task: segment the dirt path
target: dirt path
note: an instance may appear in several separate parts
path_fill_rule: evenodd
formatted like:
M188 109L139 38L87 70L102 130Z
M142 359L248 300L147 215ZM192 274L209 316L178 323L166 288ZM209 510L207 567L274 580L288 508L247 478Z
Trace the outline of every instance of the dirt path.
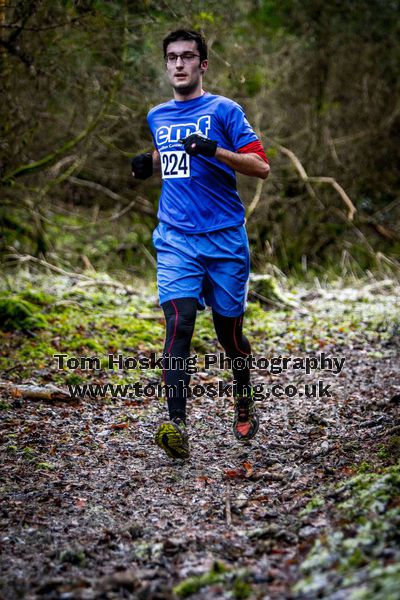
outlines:
M354 473L362 461L385 466L388 457L378 458L379 450L400 425L398 397L400 392L398 339L392 335L383 339L343 341L324 347L324 353L345 356L346 365L339 377L325 372L318 377L332 386L332 398L303 398L268 399L258 402L261 422L258 438L247 446L236 442L230 431L233 412L232 400L201 398L191 401L189 419L192 458L186 463L163 457L153 442L153 432L165 413L165 405L152 399L144 402L85 400L68 403L40 403L4 396L6 409L1 411L1 571L2 597L8 600L15 598L73 599L116 598L168 599L188 595L195 599L247 598L272 599L335 597L291 592L293 583L299 579L299 565L318 536L330 529L335 512L327 507L317 511L320 496ZM275 376L265 371L253 373L255 383L303 383L308 377L289 370ZM212 381L218 373L214 371L200 381ZM185 588L172 589L194 575Z

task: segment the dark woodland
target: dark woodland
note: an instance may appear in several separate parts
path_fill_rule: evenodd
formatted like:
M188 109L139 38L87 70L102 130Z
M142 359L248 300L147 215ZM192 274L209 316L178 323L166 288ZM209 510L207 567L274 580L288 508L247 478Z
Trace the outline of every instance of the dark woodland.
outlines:
M400 143L400 6L398 0L181 0L0 0L0 600L179 600L253 599L258 600L400 600ZM252 372L253 383L263 386L281 385L286 395L259 397L260 433L251 443L239 444L231 435L232 397L200 395L189 400L189 427L194 444L190 461L175 461L160 455L152 433L165 414L166 402L157 391L161 369L110 365L109 356L145 358L162 353L165 321L157 299L155 251L152 242L160 193L161 177L140 181L131 176L130 159L154 147L145 116L152 107L171 98L162 52L162 38L175 28L202 30L208 42L210 63L203 89L238 101L263 144L272 169L267 180L237 175L251 249L251 271L246 327L255 356L270 360ZM201 368L204 355L220 351L209 310L198 314L192 348L201 363L191 382L200 386L230 382L231 372L220 366ZM291 391L308 385L331 392L305 396ZM148 388L133 396L125 388L136 382ZM290 368L279 368L281 357L293 357ZM331 357L344 358L343 368L335 370ZM307 373L304 360L313 358L316 367Z

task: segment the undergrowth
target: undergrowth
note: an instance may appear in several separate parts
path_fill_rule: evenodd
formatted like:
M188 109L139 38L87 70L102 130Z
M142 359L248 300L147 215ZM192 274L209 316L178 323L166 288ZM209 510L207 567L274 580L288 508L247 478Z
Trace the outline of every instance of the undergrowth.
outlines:
M378 472L361 473L341 484L337 492L342 500L332 508L332 526L323 537L318 538L300 568L303 577L294 588L299 597L324 597L332 597L337 590L346 590L348 600L395 600L399 599L400 580L400 461L396 464L385 468Z

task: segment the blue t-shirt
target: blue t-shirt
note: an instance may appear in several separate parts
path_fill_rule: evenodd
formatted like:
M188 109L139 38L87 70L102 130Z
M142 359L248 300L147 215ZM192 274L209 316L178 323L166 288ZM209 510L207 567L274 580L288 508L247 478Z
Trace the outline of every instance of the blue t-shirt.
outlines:
M237 192L235 171L215 158L199 155L191 156L186 153L182 144L177 141L197 131L211 139L217 141L219 146L233 152L258 139L248 121L242 108L235 102L222 96L205 93L204 95L185 101L170 100L153 108L148 114L148 121L156 148L160 154L163 181L158 213L159 220L185 232L201 233L244 224L244 207Z

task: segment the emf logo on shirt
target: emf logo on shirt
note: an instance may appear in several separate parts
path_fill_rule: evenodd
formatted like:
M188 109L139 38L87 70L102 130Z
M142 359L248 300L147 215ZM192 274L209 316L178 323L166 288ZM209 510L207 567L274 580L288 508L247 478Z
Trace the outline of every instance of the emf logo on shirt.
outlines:
M167 126L162 126L156 129L156 141L159 146L169 142L177 142L181 139L185 138L191 134L200 131L203 135L207 136L211 126L211 118L208 114L199 118L196 122L192 122Z

